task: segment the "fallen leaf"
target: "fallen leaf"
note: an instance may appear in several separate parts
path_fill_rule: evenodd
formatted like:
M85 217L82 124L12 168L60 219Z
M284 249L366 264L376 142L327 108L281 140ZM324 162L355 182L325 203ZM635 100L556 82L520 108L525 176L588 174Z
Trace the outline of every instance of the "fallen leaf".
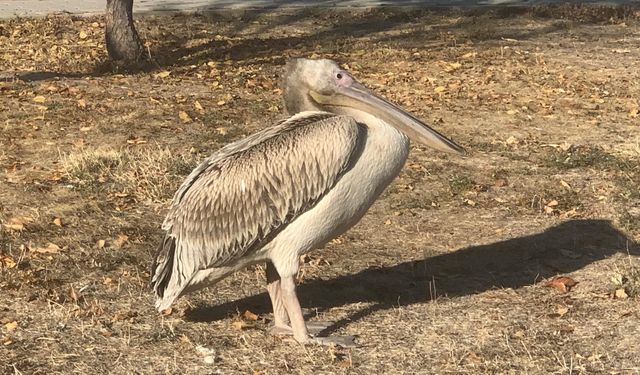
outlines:
M214 364L215 362L215 350L199 345L196 346L196 351L198 351L203 357L203 362L207 364Z
M90 126L84 126L86 127L81 127L79 130L82 132L86 132L91 130L93 128Z
M184 111L180 111L179 113L179 117L182 122L184 123L188 123L192 121L192 118Z
M147 141L143 139L139 138L135 138L133 139L128 139L127 142L129 144L138 145L147 143Z
M564 180L560 180L561 185L566 188L570 190L571 190L571 186L565 181Z
M161 313L163 316L167 316L172 314L172 308L170 307L168 308L167 308L161 311Z
M18 326L18 322L15 320L5 324L4 326L6 330L10 332L10 331L14 331Z
M47 243L49 244L45 247L41 247L32 249L31 250L38 253L47 254L53 254L58 253L61 248L57 245L52 243Z
M9 222L11 223L2 224L2 226L6 229L12 230L15 231L20 231L24 230L24 224L19 222L13 223Z
M519 330L515 332L513 336L517 338L523 338L525 336L525 332L523 330Z
M111 337L113 334L114 333L105 328L101 328L100 330L100 334L105 337Z
M469 352L465 358L465 361L471 363L479 364L482 363L482 358L477 355L477 354L473 352Z
M204 112L204 108L202 106L199 101L196 100L194 103L194 107L197 111L202 112Z
M168 77L171 73L170 71L164 71L157 73L153 76L156 78L164 78Z
M600 361L600 360L603 356L603 354L597 354L597 353L588 357L587 360L591 361L592 362Z
M470 52L461 56L462 59L468 59L473 58L477 56L477 52Z
M620 288L615 291L614 296L617 299L625 299L629 297L624 288Z
M569 310L569 308L565 306L564 306L557 308L556 314L560 317L564 316Z
M248 326L245 322L241 320L238 320L231 323L232 328L236 330L241 330L247 327Z
M253 321L257 321L259 317L258 316L258 315L248 310L246 310L243 314L244 319Z
M630 118L634 118L638 117L639 109L638 107L633 107L635 108L631 108L628 114L628 115Z
M99 249L101 249L105 247L106 243L107 242L103 239L97 241L96 246Z
M516 145L520 143L520 142L515 136L511 136L507 138L506 143L509 145Z
M46 99L44 96L40 95L33 97L33 101L37 103L43 103L47 100Z
M564 212L559 216L562 218L569 218L574 217L578 215L576 208L572 208L571 210Z
M507 181L505 179L499 178L501 179L496 179L494 182L494 186L497 187L503 187L508 185Z
M558 206L559 202L557 200L554 200L550 201L550 202L546 204L546 206L551 207L553 207Z
M578 282L569 277L563 276L557 276L550 280L545 283L545 287L546 286L554 288L563 293L569 292L574 286L578 284Z
M567 152L573 148L573 145L569 143L565 142L563 144L559 145L559 147L562 151Z
M113 242L113 248L114 246L117 250L118 249L124 246L128 239L128 236L123 234L119 234L115 240Z
M79 33L79 38L82 39L86 39L88 36L88 34L83 30L82 29Z
M56 225L57 226L62 227L62 222L60 217L55 217L52 222L52 224Z
M338 367L345 368L351 368L352 366L352 362L347 358L342 358L344 359L337 360L333 363Z
M452 72L460 68L463 65L460 63L456 62L454 63L450 63L446 65L445 70L447 72Z
M105 285L109 285L113 284L113 279L109 277L105 277L103 281L104 286Z
M472 207L476 206L476 202L470 199L466 199L465 198L464 203Z
M3 268L13 268L17 265L14 259L11 257L7 255L0 255L0 267Z
M434 88L434 92L439 93L441 93L445 91L446 90L444 86L438 86Z
M206 356L203 358L203 362L206 364L214 364L215 362L215 357L208 355L210 356Z
M78 107L82 108L86 108L86 101L84 99L81 99L77 100L77 103Z
M574 326L570 325L562 325L559 329L560 332L563 333L569 334L574 332L575 330Z

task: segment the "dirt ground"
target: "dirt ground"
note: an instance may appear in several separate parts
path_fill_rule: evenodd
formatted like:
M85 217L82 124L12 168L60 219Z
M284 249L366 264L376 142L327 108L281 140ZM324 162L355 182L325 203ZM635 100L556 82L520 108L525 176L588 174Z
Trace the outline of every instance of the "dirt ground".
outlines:
M107 61L103 45L103 18L78 19L63 15L39 19L13 19L0 22L0 372L8 374L155 374L228 373L251 374L309 373L542 374L640 374L640 124L640 10L563 6L526 9L432 10L310 10L139 17L136 23L155 63L131 72ZM307 257L300 273L299 297L310 318L336 321L326 334L356 334L357 348L304 347L266 334L270 314L263 267L247 269L206 290L181 299L169 316L156 314L148 285L150 261L161 236L159 227L173 192L198 161L225 144L271 124L284 116L277 81L288 56L327 57L337 60L367 85L430 122L470 150L470 157L450 157L415 145L401 175L355 228Z

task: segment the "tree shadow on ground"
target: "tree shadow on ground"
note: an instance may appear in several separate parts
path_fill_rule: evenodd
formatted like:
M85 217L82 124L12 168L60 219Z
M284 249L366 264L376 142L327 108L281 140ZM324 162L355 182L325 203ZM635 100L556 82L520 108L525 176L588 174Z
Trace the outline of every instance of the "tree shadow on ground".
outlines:
M276 7L238 11L221 11L171 17L176 27L168 33L155 33L151 28L142 34L153 46L150 51L151 60L132 66L127 66L108 60L98 63L91 72L53 72L49 71L18 73L13 77L24 81L38 81L56 78L69 78L96 77L127 73L150 72L168 67L192 66L214 61L233 61L236 65L261 63L284 64L285 59L291 56L325 55L365 48L375 48L380 43L391 43L401 48L437 48L463 42L502 42L506 39L526 40L567 29L568 22L591 23L609 23L613 20L624 20L638 16L633 7L583 7L570 2L566 4L529 7L507 6L489 6L470 8L452 6L400 8L396 7L358 8L339 8L335 9L313 7L281 9ZM512 24L496 21L514 19L519 17L533 17L558 20L549 25L537 28L523 29L520 24ZM306 33L268 33L277 27L306 24L313 31ZM227 37L243 36L239 38L212 40L212 32L218 32ZM204 40L194 45L193 40ZM279 4L286 8L286 1Z
M305 282L298 286L298 294L303 306L321 312L348 304L365 303L369 305L337 323L328 330L333 331L348 323L362 318L376 311L427 302L435 297L434 292L439 296L458 297L480 293L496 288L521 288L553 276L577 271L592 263L621 252L640 256L640 246L605 220L571 220L549 228L541 233L515 238L486 245L468 247L449 253L387 267L373 267L352 275L344 275L331 280L313 280ZM221 319L236 311L250 310L262 314L272 312L267 293L257 295L215 306L201 307L187 311L186 318L193 321L211 321Z
M526 40L567 29L568 22L591 23L611 22L616 19L624 20L637 16L632 7L583 7L572 3L534 7L492 6L476 8L464 8L443 6L436 8L409 8L379 7L366 10L343 8L332 10L324 8L307 8L280 10L276 8L258 9L242 12L239 16L231 17L222 13L207 13L198 16L203 24L209 24L213 32L223 18L230 26L224 33L230 35L238 34L254 22L260 24L240 40L211 41L195 45L186 43L199 35L174 33L168 36L154 52L160 66L175 66L196 65L210 61L230 60L240 63L247 62L254 63L263 61L280 62L289 55L302 55L315 52L348 51L354 47L354 41L363 38L371 47L381 42L392 42L411 49L414 45L404 45L407 41L418 39L417 44L423 47L452 44L451 39L457 36L459 41L483 42L509 39ZM264 35L265 31L288 25L301 24L312 24L319 17L324 21L313 28L313 32L302 35ZM520 24L506 25L495 20L513 19L524 16L558 20L545 27L523 29ZM210 34L203 32L201 38L211 38ZM385 33L392 30L399 32L391 35ZM323 51L317 51L319 45Z

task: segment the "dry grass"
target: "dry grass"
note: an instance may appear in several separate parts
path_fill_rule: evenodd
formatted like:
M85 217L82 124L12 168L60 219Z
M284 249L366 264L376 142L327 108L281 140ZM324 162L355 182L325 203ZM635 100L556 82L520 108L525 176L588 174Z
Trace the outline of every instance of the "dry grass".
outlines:
M572 6L525 9L499 8L471 10L310 10L139 18L138 26L156 63L131 71L105 61L103 19L54 16L42 19L14 19L0 22L0 257L0 372L9 374L164 373L279 373L639 374L638 292L640 221L640 158L638 124L640 72L633 68L640 59L640 30L638 9ZM357 334L359 347L348 350L297 346L265 334L271 315L261 267L241 271L214 287L180 300L170 316L159 316L154 310L148 284L150 260L160 237L159 226L171 195L194 164L217 148L278 120L282 109L278 80L287 56L327 56L347 65L363 82L453 137L473 153L469 158L449 157L415 146L404 171L356 227L307 258L300 275L299 295L310 318L337 321L328 334ZM561 273L579 282L568 294L546 287L545 281ZM258 315L257 321L245 318L246 309Z
M162 202L167 203L181 182L196 165L193 155L189 154L176 155L167 149L147 149L141 150L122 149L118 150L110 149L83 150L71 153L62 157L62 167L70 183L74 184L77 188L110 193L129 194L133 195L141 201Z

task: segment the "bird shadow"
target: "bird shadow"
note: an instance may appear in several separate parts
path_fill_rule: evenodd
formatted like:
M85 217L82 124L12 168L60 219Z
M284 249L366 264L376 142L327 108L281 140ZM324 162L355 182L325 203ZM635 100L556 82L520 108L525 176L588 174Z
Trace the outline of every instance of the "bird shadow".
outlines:
M480 293L496 288L520 288L559 274L570 273L620 252L640 256L640 245L617 229L607 220L568 220L538 233L483 245L467 247L453 252L383 267L372 267L351 275L344 275L328 280L314 279L298 285L298 294L303 307L312 308L316 313L349 304L367 303L366 307L355 311L322 333L327 334L377 311L402 306L426 303L440 296L453 298ZM222 319L237 311L250 310L259 314L271 313L271 307L267 293L255 295L213 306L197 307L185 312L186 320L204 322Z

